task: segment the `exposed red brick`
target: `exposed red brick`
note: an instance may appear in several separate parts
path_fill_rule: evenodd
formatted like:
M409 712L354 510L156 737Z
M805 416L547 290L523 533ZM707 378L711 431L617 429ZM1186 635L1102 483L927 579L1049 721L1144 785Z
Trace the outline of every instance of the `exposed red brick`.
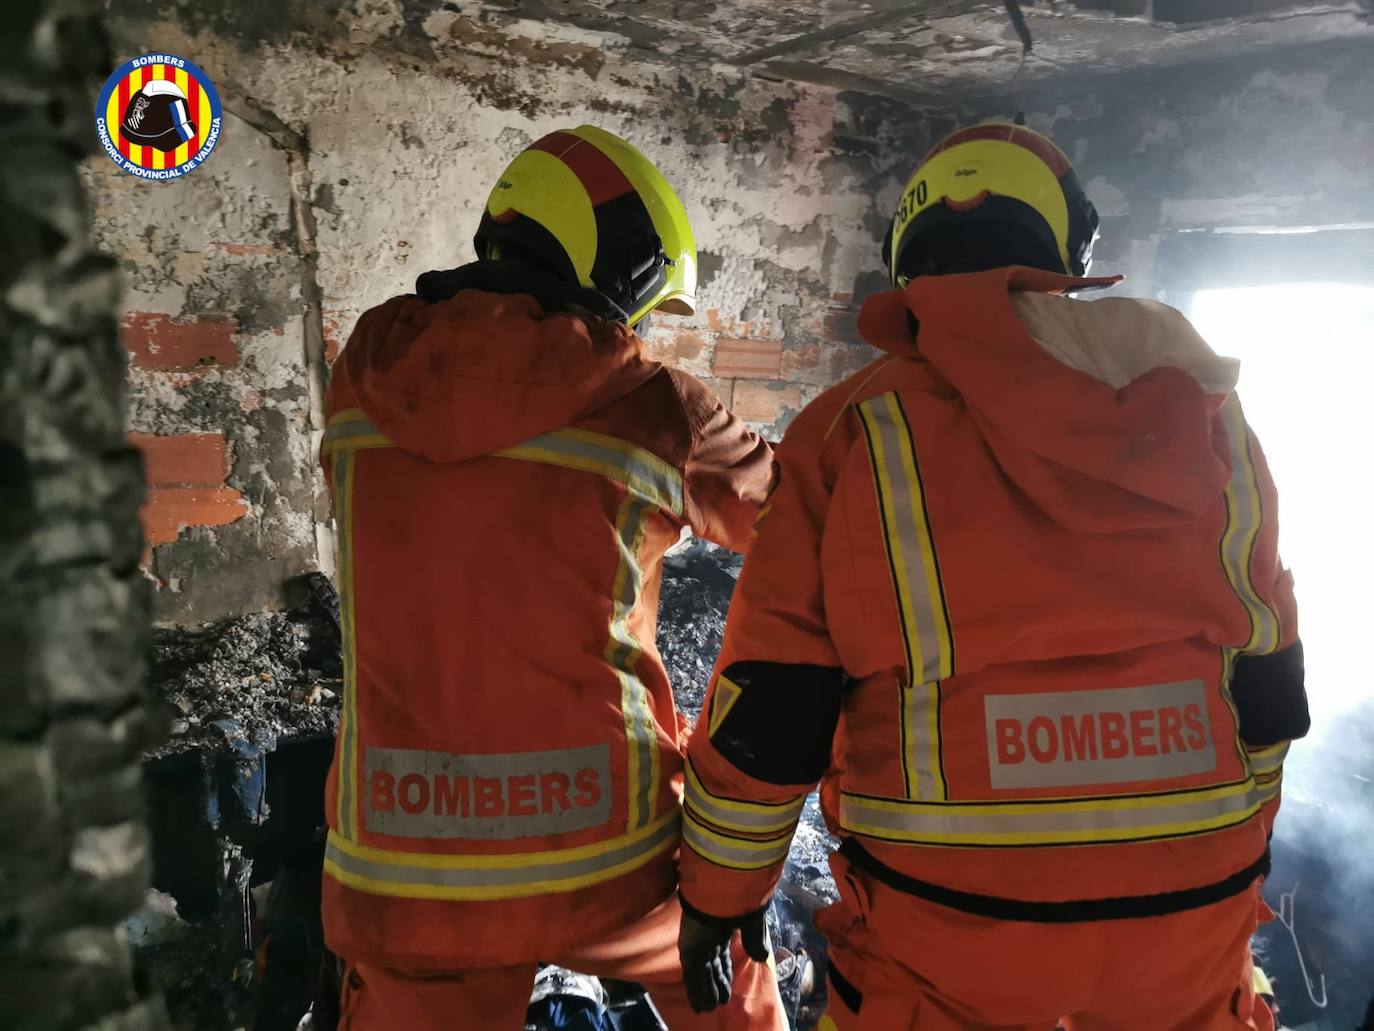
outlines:
M736 383L731 408L739 418L749 422L767 424L775 423L782 415L784 406L795 411L801 408L800 387L794 384L779 385L759 382L741 381Z
M233 338L237 328L233 319L218 317L176 321L164 313L134 312L125 315L122 326L122 338L135 367L152 369L179 370L193 369L208 365L231 365L238 361L238 350Z
M153 487L174 485L197 486L217 486L225 483L228 467L226 443L222 434L188 434L173 436L160 436L138 433L129 434L129 443L143 452L147 482Z
M720 378L743 378L774 379L779 376L781 369L782 345L780 341L721 338L716 341L713 364L713 373Z
M854 296L852 292L834 292L831 296L831 303L838 306L847 306L853 303Z
M226 525L241 519L249 508L238 491L223 487L152 487L141 512L147 542L152 546L174 542L180 531L188 527Z

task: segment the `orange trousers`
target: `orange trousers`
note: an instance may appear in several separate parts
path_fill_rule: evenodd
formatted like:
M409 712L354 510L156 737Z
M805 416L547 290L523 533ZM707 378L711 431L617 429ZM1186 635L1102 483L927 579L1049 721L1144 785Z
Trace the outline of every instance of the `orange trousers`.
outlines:
M687 1001L676 947L681 909L675 896L631 927L588 943L567 954L547 957L547 961L581 973L637 982L645 986L671 1031L786 1031L788 1026L772 967L747 959L736 934L733 951L734 991L730 1003L710 1014L694 1014ZM339 1031L522 1031L535 974L536 964L444 972L408 972L346 961Z
M832 860L842 899L817 917L817 924L830 940L830 962L841 983L830 980L828 1011L818 1031L1053 1031L1058 1025L1072 1031L1274 1031L1273 1017L1253 990L1250 939L1266 909L1256 888L1214 905L1162 917L1066 924L995 921L944 907L892 890L837 857Z

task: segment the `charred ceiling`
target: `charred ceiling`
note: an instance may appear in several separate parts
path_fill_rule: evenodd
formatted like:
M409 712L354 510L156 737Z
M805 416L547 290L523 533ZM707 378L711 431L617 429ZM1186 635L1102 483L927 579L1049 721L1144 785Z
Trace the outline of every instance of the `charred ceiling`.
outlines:
M1022 46L1003 2L959 0L731 0L686 3L681 0L492 0L439 3L434 0L404 0L408 15L417 20L441 8L488 20L541 22L589 32L663 58L740 66L765 76L891 93L912 100L989 96L1007 91L1022 59ZM1067 78L1226 60L1289 47L1362 40L1374 47L1366 0L1315 3L1310 0L1020 0L1035 45L1021 71L1021 84L1041 87Z
M1374 61L1374 0L1017 0L1035 44L1022 65L1023 47L1004 0L463 0L326 0L284 7L276 0L243 0L233 5L208 5L189 0L117 0L124 16L164 18L192 33L204 31L261 44L286 43L313 49L377 38L367 27L390 29L389 43L411 58L451 59L434 46L435 27L459 21L470 27L459 47L476 32L535 41L529 45L556 54L622 52L633 60L710 69L886 94L926 108L1007 95L1011 87L1040 90L1130 71L1161 70L1271 57L1275 52L1328 45L1368 48Z

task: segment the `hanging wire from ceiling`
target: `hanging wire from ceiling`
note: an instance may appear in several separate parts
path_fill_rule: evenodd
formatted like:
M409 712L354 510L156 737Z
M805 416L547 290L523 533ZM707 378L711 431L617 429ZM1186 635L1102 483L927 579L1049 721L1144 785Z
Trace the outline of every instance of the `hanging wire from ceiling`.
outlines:
M1016 33L1022 44L1022 53L1004 100L1004 106L1010 108L1013 95L1033 46L1033 39L1030 29L1018 0L1004 0L1004 5ZM1024 111L1019 109L1019 104L1014 119L1015 124L1025 125Z

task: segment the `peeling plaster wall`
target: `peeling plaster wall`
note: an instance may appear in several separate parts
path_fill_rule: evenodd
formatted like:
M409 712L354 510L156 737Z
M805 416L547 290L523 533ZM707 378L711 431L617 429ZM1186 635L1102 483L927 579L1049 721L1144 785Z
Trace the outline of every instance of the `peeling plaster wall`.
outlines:
M276 605L282 578L324 560L329 547L316 531L327 510L312 457L312 376L324 374L315 350L336 352L361 311L411 287L418 273L471 260L471 236L492 180L517 151L554 128L589 121L624 135L650 154L682 194L695 226L703 266L697 316L660 319L648 336L652 355L702 376L743 416L774 438L808 400L873 357L854 332L855 300L881 282L878 242L904 176L935 135L949 129L883 97L747 78L731 67L677 69L611 35L392 0L320 5L178 4L170 0L115 0L111 16L117 54L167 51L195 60L214 80L230 113L215 155L187 179L164 183L139 182L98 159L87 168L104 246L124 261L134 410L130 430L146 435L221 434L230 465L224 483L181 485L158 522L175 537L154 545L150 568L159 581L157 617L186 623ZM180 529L174 507L209 488L223 501L204 526L205 505L188 511ZM156 345L166 339L191 337L181 366ZM202 338L226 330L232 353L222 357Z
M261 608L276 598L282 579L315 566L316 479L306 420L309 399L303 353L299 266L291 234L285 157L262 135L227 115L222 150L195 174L173 183L147 183L123 174L105 158L92 159L86 167L100 245L119 257L124 271L124 341L130 353L130 431L145 450L151 493L143 516L151 547L144 566L157 582L155 615L165 621L192 621ZM220 474L170 471L160 475L157 454L179 444L181 468L222 451ZM147 438L163 442L162 448L149 448Z
M1053 135L1074 161L1080 178L1104 218L1095 271L1127 274L1126 292L1144 296L1171 289L1174 297L1195 278L1223 270L1180 265L1180 234L1251 227L1374 225L1374 194L1370 176L1374 157L1374 41L1308 48L1258 61L1119 77L1076 92L1032 96L1027 102L1029 125ZM1232 250L1243 258L1247 244L1239 237Z

